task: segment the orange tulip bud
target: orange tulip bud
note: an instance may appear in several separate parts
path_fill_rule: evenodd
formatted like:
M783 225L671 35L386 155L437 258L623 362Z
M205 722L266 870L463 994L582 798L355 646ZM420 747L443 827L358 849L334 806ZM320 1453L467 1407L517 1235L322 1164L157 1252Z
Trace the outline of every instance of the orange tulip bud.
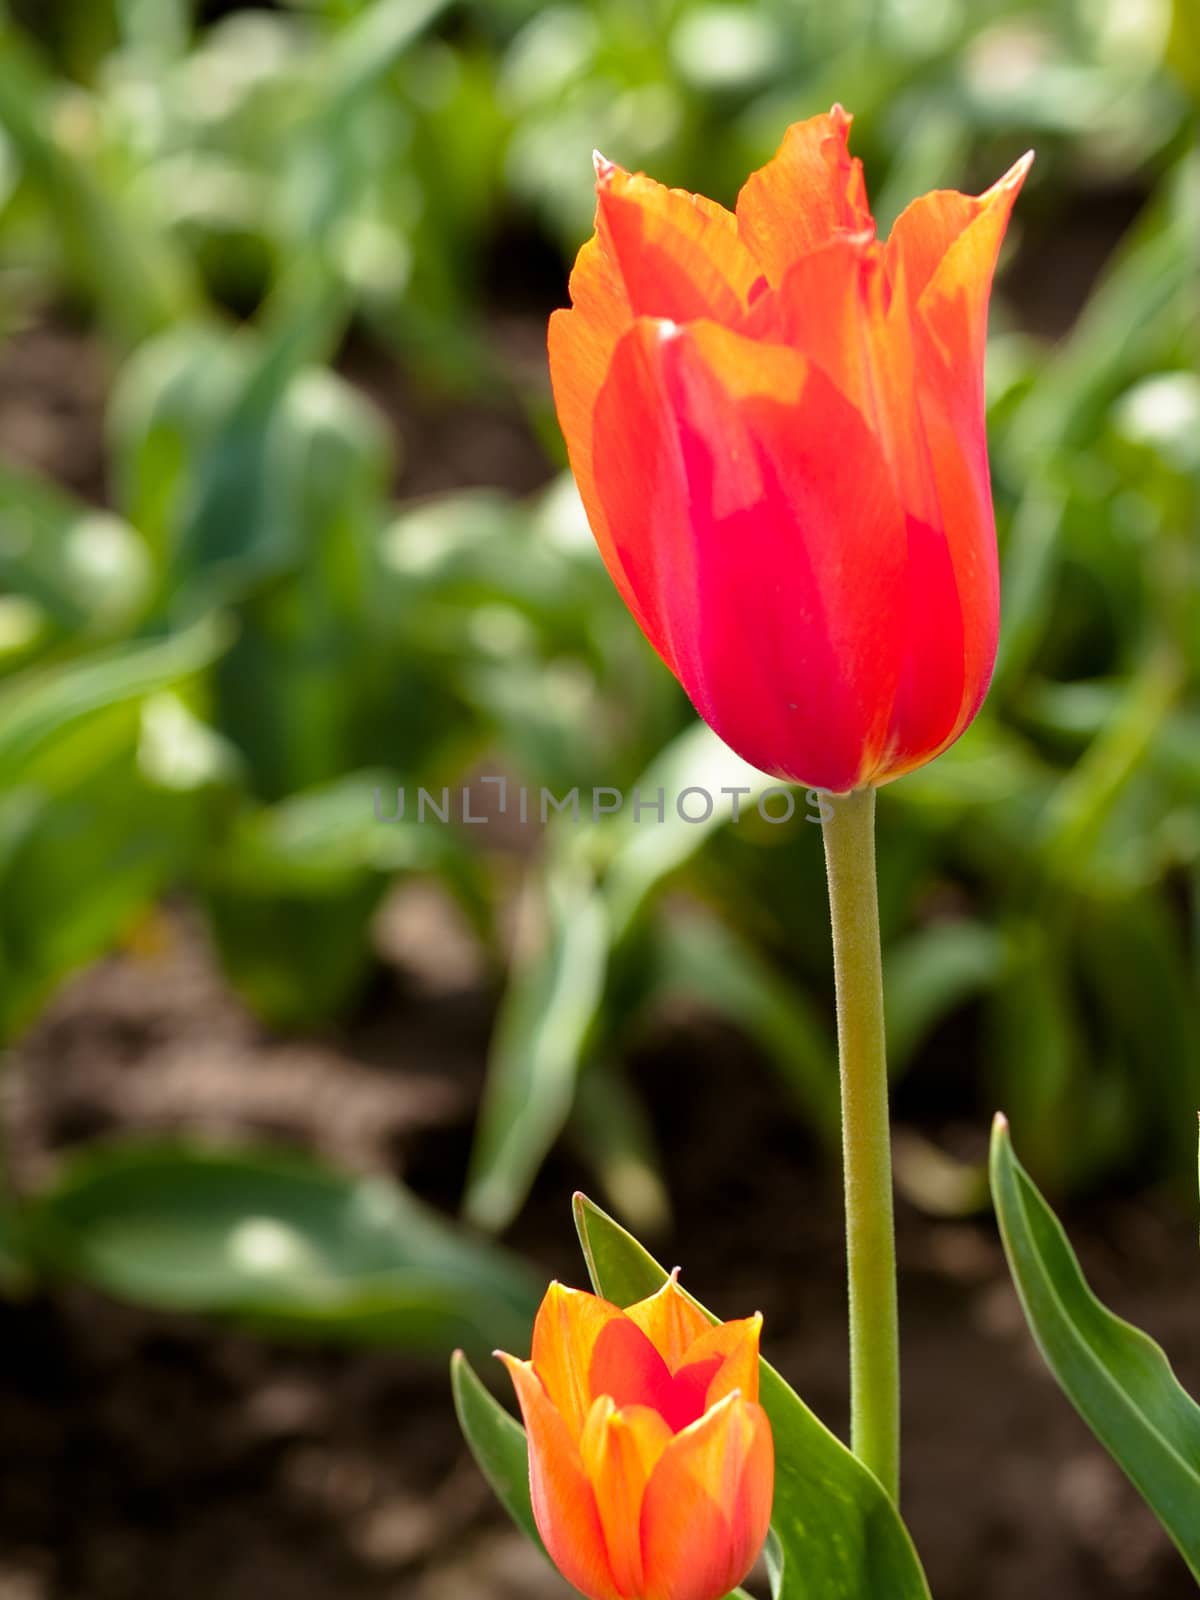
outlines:
M551 1283L535 1321L531 1361L499 1353L512 1377L527 1429L533 1514L548 1552L566 1579L591 1600L716 1600L743 1581L768 1534L775 1462L769 1422L757 1401L760 1316L713 1326L683 1295L673 1277L653 1296L623 1310L601 1298Z
M941 190L912 202L884 244L876 239L859 162L848 155L849 116L840 108L790 127L776 156L742 187L735 213L597 158L596 235L581 248L570 282L572 307L550 318L549 355L556 406L581 496L606 566L639 625L716 733L760 770L834 793L888 781L930 760L961 735L979 709L990 679L998 637L998 572L985 436L982 374L988 300L996 256L1030 155L979 198Z

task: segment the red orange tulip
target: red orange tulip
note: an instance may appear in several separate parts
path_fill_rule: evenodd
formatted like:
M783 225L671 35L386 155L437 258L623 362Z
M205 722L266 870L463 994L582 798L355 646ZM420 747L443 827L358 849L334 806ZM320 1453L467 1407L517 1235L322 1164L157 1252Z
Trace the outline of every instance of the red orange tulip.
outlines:
M546 1549L569 1582L591 1600L717 1600L745 1578L766 1539L772 1500L774 1457L769 1423L757 1401L760 1316L713 1326L670 1279L658 1294L623 1310L593 1295L551 1284L536 1318L530 1361L502 1355L513 1379L528 1434L532 1507Z
M1011 208L1030 162L1027 156L980 198L940 190L913 201L883 243L876 238L859 161L848 155L849 115L839 108L790 127L776 156L744 184L734 214L701 196L674 190L597 158L596 235L581 248L570 282L572 307L551 317L548 348L557 410L589 521L610 574L643 631L716 733L762 771L835 792L888 781L930 760L962 734L978 710L990 680L998 636L998 569L984 425L983 360L990 281Z

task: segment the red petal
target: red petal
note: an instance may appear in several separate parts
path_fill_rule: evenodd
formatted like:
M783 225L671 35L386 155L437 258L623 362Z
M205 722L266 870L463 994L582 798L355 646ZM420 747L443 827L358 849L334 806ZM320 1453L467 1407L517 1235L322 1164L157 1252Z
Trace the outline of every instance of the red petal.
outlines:
M910 322L914 343L917 403L934 492L936 536L931 528L914 528L910 561L911 643L895 711L892 749L877 778L885 782L928 760L955 740L972 720L986 692L994 661L999 625L999 583L985 430L983 373L988 301L995 262L1013 202L1031 162L1028 156L978 199L944 191L915 201L898 220L885 250L895 289L891 316Z
M662 1357L647 1337L635 1324L622 1314L621 1318L605 1327L596 1342L589 1369L589 1381L592 1398L609 1395L617 1407L634 1405L652 1408L666 1416L673 1429L683 1424L674 1419L671 1375Z
M904 518L877 442L861 415L821 372L792 350L755 343L709 323L675 330L641 320L621 340L596 408L597 489L650 637L675 670L701 714L737 752L761 770L838 792L854 787L883 751L902 649L894 615L905 553Z

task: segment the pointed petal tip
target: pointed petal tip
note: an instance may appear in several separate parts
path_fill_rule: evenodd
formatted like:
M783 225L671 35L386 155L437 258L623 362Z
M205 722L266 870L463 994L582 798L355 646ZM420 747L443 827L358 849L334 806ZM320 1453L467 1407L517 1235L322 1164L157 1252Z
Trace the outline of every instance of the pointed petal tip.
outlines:
M1012 192L1014 194L1021 188L1035 158L1035 151L1031 149L1023 154L993 186L990 193Z
M604 156L599 150L593 149L592 158L597 184L606 183L617 169L617 165Z

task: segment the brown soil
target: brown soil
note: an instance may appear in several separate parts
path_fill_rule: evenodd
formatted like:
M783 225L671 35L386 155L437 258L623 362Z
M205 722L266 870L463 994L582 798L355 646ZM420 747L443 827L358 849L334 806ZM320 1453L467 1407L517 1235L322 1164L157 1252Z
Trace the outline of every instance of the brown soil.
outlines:
M192 1319L149 1314L73 1288L0 1309L5 1362L0 1380L0 1600L256 1600L260 1597L548 1600L563 1588L505 1523L459 1443L443 1371L399 1354L285 1348ZM199 935L184 918L146 953L115 956L73 982L14 1056L6 1104L16 1172L23 1184L42 1180L61 1148L98 1132L167 1128L301 1144L357 1170L392 1170L447 1207L458 1192L489 1022L490 1000L449 953L442 982L427 943L423 980L393 978L354 1027L316 1044L266 1038L225 992ZM1157 1525L1051 1384L1024 1330L990 1221L936 1223L901 1207L906 1397L906 1509L938 1600L1056 1594L1063 1600L1173 1600L1195 1590ZM726 1314L763 1309L768 1353L833 1427L845 1425L844 1314L836 1184L815 1166L802 1131L782 1120L768 1079L735 1036L695 1016L666 1022L637 1065L640 1084L652 1104L680 1222L658 1249L684 1265L689 1285ZM1070 1219L1097 1290L1177 1354L1185 1381L1200 1384L1199 1283L1192 1218L1145 1198ZM568 1206L577 1171L556 1156L511 1239L547 1272L580 1282Z
M23 327L5 331L0 369L0 459L4 464L41 475L87 499L100 502L104 496L104 452L103 413L109 381L108 361L97 341L58 320L33 318Z

